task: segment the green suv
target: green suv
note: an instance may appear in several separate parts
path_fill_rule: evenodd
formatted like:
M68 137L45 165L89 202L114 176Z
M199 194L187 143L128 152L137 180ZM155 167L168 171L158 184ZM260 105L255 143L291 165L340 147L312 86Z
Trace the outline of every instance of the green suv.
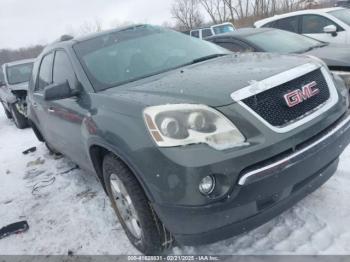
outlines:
M321 60L294 55L284 56L273 54L234 54L208 42L155 26L136 25L74 39L66 36L46 48L35 62L28 97L28 115L33 129L39 140L45 142L51 151L63 153L88 173L97 175L131 243L144 254L156 254L176 243L182 245L199 245L221 240L257 227L279 214L319 187L335 173L340 155L350 141L350 123L348 93L343 81L337 76L332 74Z

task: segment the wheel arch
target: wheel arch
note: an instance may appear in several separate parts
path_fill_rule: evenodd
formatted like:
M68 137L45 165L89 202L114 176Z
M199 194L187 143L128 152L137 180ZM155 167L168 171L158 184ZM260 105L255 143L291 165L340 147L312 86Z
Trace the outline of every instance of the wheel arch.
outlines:
M153 202L154 199L152 195L145 184L145 182L142 178L139 171L125 155L119 150L115 147L106 144L100 141L98 142L95 141L89 145L89 156L92 163L94 169L106 193L107 192L105 186L103 179L103 160L106 155L110 153L114 154L117 157L129 168L131 172L135 177L137 179L149 200L149 201Z

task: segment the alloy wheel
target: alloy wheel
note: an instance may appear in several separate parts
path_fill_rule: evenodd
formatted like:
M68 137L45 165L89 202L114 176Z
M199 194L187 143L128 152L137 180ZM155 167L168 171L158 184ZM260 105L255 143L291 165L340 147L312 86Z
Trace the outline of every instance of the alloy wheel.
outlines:
M110 181L113 197L114 200L120 215L128 229L135 238L141 239L142 230L140 224L138 215L130 197L125 187L121 181L115 173L110 176Z

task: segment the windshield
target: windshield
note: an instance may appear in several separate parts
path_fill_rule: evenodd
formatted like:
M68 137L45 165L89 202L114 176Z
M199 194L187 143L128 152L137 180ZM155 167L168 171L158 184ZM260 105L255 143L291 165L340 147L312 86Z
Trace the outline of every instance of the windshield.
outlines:
M329 12L329 13L343 22L350 26L350 10L348 9L342 9L344 10L340 10Z
M30 79L32 71L33 65L33 63L28 63L24 64L21 64L12 66L8 66L6 69L7 80L10 85L13 85L21 83L28 82Z
M257 46L262 49L266 52L291 53L300 53L305 52L313 48L318 47L325 45L325 43L318 41L308 37L285 31L279 30L269 30L269 31L257 33L257 34L250 35L243 37Z
M187 35L158 27L148 26L139 26L124 30L110 33L76 44L74 48L81 63L89 78L96 90L102 90L147 77L171 70L193 62L207 56L209 60L213 55L228 54L228 51L220 47L205 41L194 38Z
M225 25L213 26L213 29L215 33L215 35L220 34L231 32L235 31L235 29L232 25L228 24Z

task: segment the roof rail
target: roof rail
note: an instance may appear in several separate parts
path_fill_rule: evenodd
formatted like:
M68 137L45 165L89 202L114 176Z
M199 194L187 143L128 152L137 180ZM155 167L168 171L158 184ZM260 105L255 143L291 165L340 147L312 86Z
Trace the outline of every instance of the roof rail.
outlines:
M70 35L63 35L59 38L58 42L62 42L67 41L74 39L74 37Z

